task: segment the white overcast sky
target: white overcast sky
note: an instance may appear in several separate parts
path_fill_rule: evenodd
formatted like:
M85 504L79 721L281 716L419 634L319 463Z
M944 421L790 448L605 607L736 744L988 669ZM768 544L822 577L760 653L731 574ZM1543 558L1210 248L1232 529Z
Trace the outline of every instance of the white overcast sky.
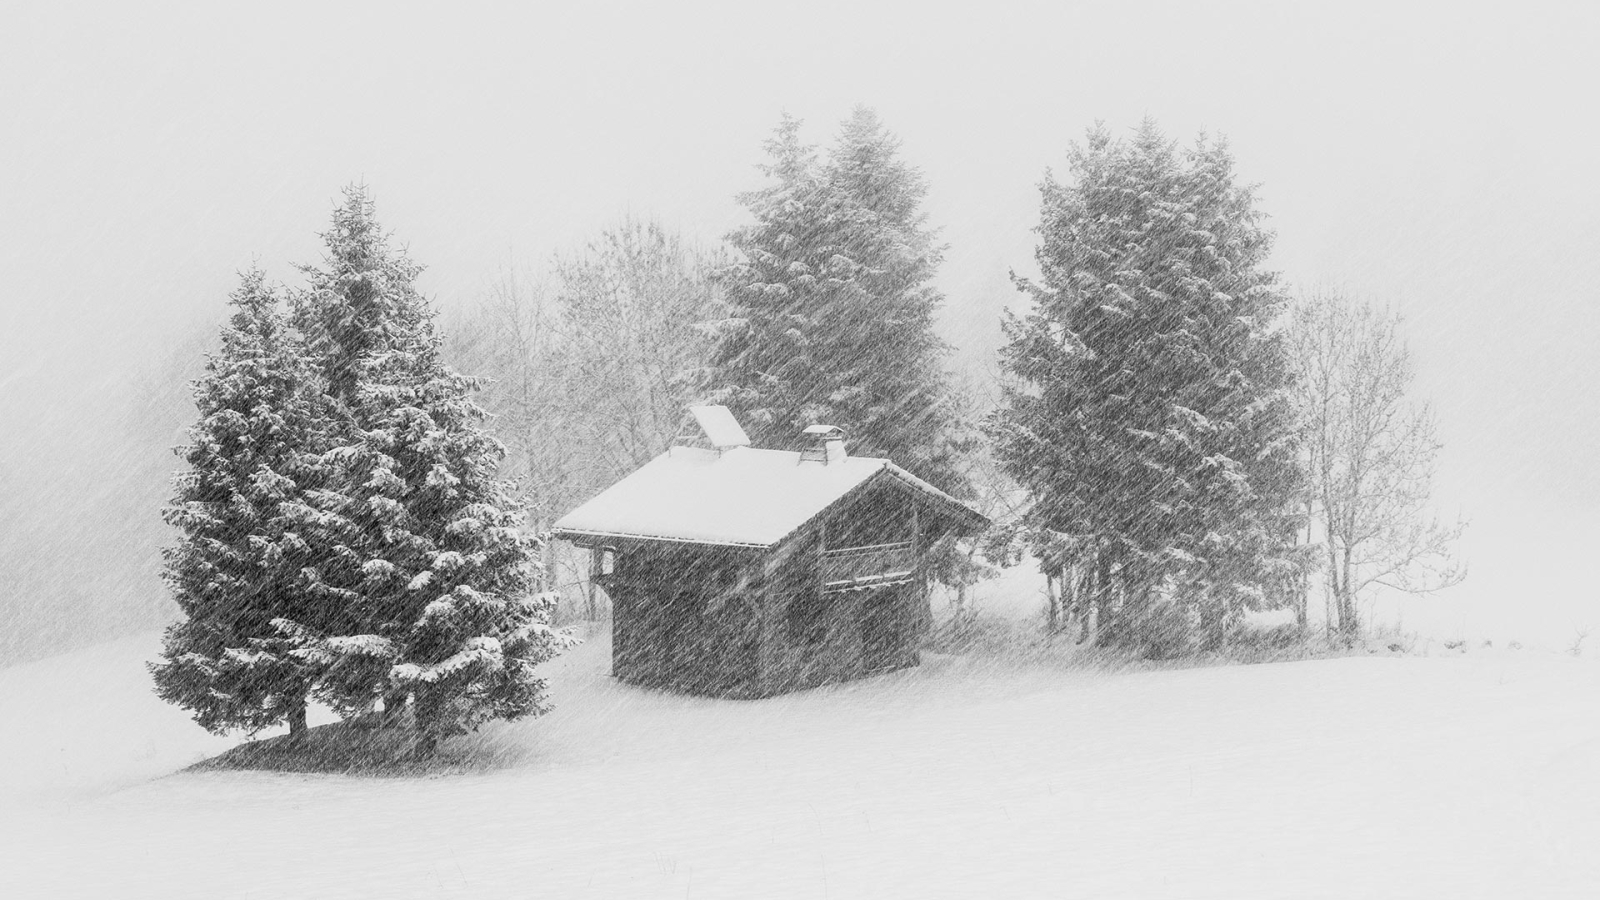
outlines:
M155 361L180 335L216 321L236 271L258 259L276 279L294 279L293 262L310 262L340 185L362 179L375 191L380 217L428 268L424 286L445 307L472 301L507 263L536 264L630 211L712 241L740 220L733 194L756 185L760 145L784 109L806 120L808 138L826 142L855 102L874 106L930 181L928 212L951 246L940 278L948 296L947 337L978 349L994 345L1010 269L1030 271L1039 179L1097 119L1124 134L1148 115L1185 142L1203 129L1226 135L1279 235L1274 263L1294 285L1335 283L1401 308L1447 443L1440 499L1472 515L1478 592L1520 590L1531 569L1579 615L1596 607L1585 556L1600 498L1600 391L1596 391L1600 244L1600 4L1282 4L992 3L466 4L105 4L10 3L0 30L0 397L7 433L0 447L48 446L47 426ZM1539 528L1566 535L1562 552L1527 537Z

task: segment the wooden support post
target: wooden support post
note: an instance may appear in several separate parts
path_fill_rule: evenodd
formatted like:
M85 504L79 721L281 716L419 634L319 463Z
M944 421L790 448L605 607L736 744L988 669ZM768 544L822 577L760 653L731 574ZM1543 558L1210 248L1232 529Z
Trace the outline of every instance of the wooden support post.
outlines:
M824 594L826 585L825 561L827 548L827 525L825 520L818 526L817 546L815 570L818 594L819 598Z
M917 647L917 638L929 634L932 630L932 614L927 583L927 570L918 509L914 504L911 511L911 550L913 562L912 588L908 592L910 603L913 608L905 610L903 622L906 632L904 636L905 662L911 665L920 665L920 654Z
M586 617L589 622L597 621L597 601L596 594L597 580L603 573L603 561L606 550L602 547L592 547L590 551L590 575L586 588Z
M540 542L541 572L541 592L552 592L557 590L555 564L554 541L549 529L550 523L546 520L541 519L537 525Z

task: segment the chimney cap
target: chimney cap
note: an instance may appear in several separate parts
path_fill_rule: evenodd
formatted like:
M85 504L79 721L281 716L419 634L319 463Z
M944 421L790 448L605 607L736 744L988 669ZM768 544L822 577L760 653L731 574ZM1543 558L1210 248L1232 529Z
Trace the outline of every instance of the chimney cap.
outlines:
M829 464L845 459L848 455L845 449L844 430L836 425L816 424L803 429L802 435L808 439L808 445L801 449L799 461L803 463L809 460Z

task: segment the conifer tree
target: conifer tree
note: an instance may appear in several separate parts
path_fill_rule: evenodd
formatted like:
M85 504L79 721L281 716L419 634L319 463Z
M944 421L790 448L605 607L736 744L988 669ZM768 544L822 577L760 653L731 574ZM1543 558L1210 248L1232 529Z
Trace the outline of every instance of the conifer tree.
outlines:
M1265 263L1271 240L1250 188L1236 183L1227 147L1203 139L1182 154L1147 121L1131 141L1115 141L1100 127L1071 152L1071 183L1045 178L1037 255L1043 281L1017 280L1033 300L1031 312L1009 321L1002 365L1017 378L992 422L997 455L1032 496L1029 523L1070 543L1095 597L1102 637L1150 641L1149 621L1182 622L1154 615L1158 607L1197 617L1209 641L1218 640L1245 609L1284 604L1296 570L1294 501L1305 477L1297 461L1287 355L1277 325L1286 300Z
M322 488L330 473L319 455L327 448L330 411L315 371L303 360L302 347L278 308L279 301L259 271L250 271L230 299L234 312L221 334L221 345L192 389L201 416L183 453L189 469L177 477L178 493L163 517L183 533L179 543L165 551L165 577L186 618L166 630L162 661L151 666L159 696L191 711L201 726L219 733L236 727L254 731L287 721L295 735L306 729L306 702L317 675L273 624L279 618L309 618L311 598L303 592L301 572L309 552L296 515L309 493Z
M465 732L492 718L514 718L546 710L544 683L532 671L568 641L549 625L550 601L534 594L535 553L495 469L505 451L481 426L486 414L469 397L478 383L449 369L442 360L431 309L413 285L420 268L390 246L363 188L349 188L327 234L324 266L306 268L311 286L296 298L296 314L341 418L336 448L327 455L339 468L339 489L318 495L316 509L330 543L314 564L316 589L330 615L279 623L323 674L318 694L345 713L365 709L381 698L391 719L410 702L423 754L444 737Z
M853 453L888 457L943 489L959 495L968 492L958 461L966 434L943 364L949 348L934 334L934 316L944 298L932 281L943 252L920 209L927 190L922 174L899 158L899 143L868 108L857 108L845 123L826 161L799 139L799 121L786 116L767 145L767 186L739 197L755 220L729 237L742 259L728 270L729 299L738 323L716 353L712 383L718 398L737 414L757 445L788 447L806 425L823 422L846 428Z
M786 114L765 146L768 161L758 166L770 184L737 197L756 220L731 234L729 239L740 256L726 273L733 322L714 357L711 385L715 398L733 410L756 446L787 447L807 414L807 401L824 393L816 345L817 309L825 301L816 272L823 259L818 248L823 238L825 193L818 169L815 148L800 142L800 121Z

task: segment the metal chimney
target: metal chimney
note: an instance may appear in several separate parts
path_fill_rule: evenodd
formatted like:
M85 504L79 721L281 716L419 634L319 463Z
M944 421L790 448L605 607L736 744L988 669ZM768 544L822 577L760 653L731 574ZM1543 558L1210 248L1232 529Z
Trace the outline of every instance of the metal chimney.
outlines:
M807 427L802 433L804 444L800 453L800 462L813 461L828 465L847 458L844 440L844 431L836 426L819 424Z

